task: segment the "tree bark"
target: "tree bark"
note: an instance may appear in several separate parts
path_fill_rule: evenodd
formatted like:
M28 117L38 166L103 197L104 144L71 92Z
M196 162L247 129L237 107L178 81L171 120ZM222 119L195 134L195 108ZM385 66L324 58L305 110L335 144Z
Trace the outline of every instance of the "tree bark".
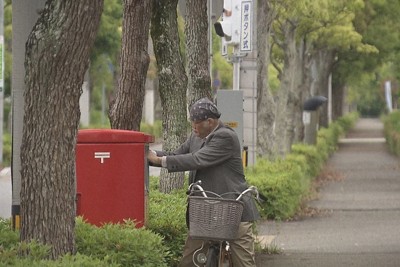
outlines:
M274 125L276 113L275 112L276 104L274 100L268 84L268 68L270 61L270 42L269 42L271 26L275 15L273 11L269 6L269 1L258 1L257 6L257 49L258 53L257 62L257 136L257 156L264 157L270 159L274 158L274 151L272 150L275 139Z
M315 68L317 72L316 79L314 82L316 90L314 95L320 95L328 98L328 84L329 76L331 72L334 60L334 55L335 55L334 51L330 50L316 50L312 55L313 64L315 64ZM320 107L319 120L319 126L328 127L328 106L329 105L325 104Z
M185 30L186 42L187 60L188 94L188 102L189 106L201 98L206 97L212 100L212 96L210 72L209 68L208 31L207 1L191 0L186 0Z
M140 130L140 124L142 117L142 112L145 93L145 85L150 58L148 52L148 41L149 27L151 15L151 0L124 0L123 7L123 28L121 54L120 60L121 74L119 81L119 88L115 96L115 100L111 102L109 116L112 129Z
M275 150L279 156L283 157L291 151L292 144L296 142L300 142L303 135L302 110L303 112L303 94L306 89L305 82L307 81L308 57L305 52L307 48L307 44L303 37L297 37L297 24L296 20L286 20L282 25L281 31L283 35L283 41L284 65L281 77L281 85L278 94L278 103L276 113L278 114L276 120L276 132L277 136L275 144Z
M332 119L333 121L339 118L344 115L343 112L343 107L345 99L345 87L344 85L340 85L332 88L332 105L333 103L332 110Z
M298 55L296 39L296 23L286 20L282 25L283 43L284 61L284 65L281 78L280 88L278 92L275 126L276 133L276 137L274 150L277 156L283 157L290 152L293 140L294 120L294 110L293 106L296 104L297 96L295 89L298 85L296 79L297 73L301 68L298 61Z
M51 245L51 257L55 258L66 253L74 253L75 247L74 237L75 217L75 153L76 137L80 119L79 100L84 76L89 64L89 54L96 35L103 7L103 0L83 0L79 1L68 0L64 1L48 1L29 37L26 45L25 110L21 151L21 241L36 240L45 244Z
M188 127L186 107L187 103L186 93L187 79L182 61L179 44L179 39L177 21L177 6L178 0L162 0L164 1L153 0L154 8L151 23L151 32L158 69L159 86L162 109L163 139L163 149L167 151L172 151L185 141ZM182 188L184 183L184 173L173 173L169 174L163 169L160 175L160 191L166 193L170 193L173 189Z

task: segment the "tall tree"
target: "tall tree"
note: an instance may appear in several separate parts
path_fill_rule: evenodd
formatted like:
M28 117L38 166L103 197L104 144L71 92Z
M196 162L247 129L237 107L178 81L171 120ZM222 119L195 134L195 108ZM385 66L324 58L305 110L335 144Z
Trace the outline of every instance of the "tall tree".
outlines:
M337 64L335 64L333 80L333 91L337 91L344 92L346 88L352 100L356 104L359 111L376 113L378 114L383 111L382 106L382 102L383 91L381 86L386 79L394 81L400 78L399 72L400 68L399 60L400 52L399 46L400 38L399 32L392 30L400 25L400 19L398 15L400 11L400 2L395 0L364 0L365 4L362 9L357 10L354 24L356 31L362 35L364 41L373 45L379 50L379 53L361 53L357 50L346 50L338 52ZM391 71L382 73L380 68L386 69L387 64L392 65ZM334 106L334 111L341 115L342 108Z
M88 67L90 50L93 45L98 27L103 6L103 0L83 0L79 1L69 0L59 1L49 0L41 14L28 39L26 46L25 108L24 113L21 153L21 217L22 221L21 240L25 241L34 240L51 245L51 256L55 258L66 253L73 253L75 249L74 235L75 215L75 153L76 137L80 119L79 102L84 75Z
M271 0L272 6L277 12L277 16L274 22L273 33L274 56L272 62L279 72L280 87L274 98L276 105L274 124L270 125L275 131L272 151L278 155L283 156L289 152L293 143L301 140L302 134L302 105L305 99L312 95L319 95L328 96L328 78L331 73L337 51L354 49L358 51L370 52L374 50L371 46L364 44L360 35L354 29L352 22L354 18L354 11L362 7L361 2L356 0L348 1L336 1L322 0L310 1L304 0L294 1L279 1ZM327 126L327 104L322 108L321 125Z
M328 93L330 75L334 72L341 52L346 51L352 54L362 54L372 56L378 51L368 40L365 40L361 34L355 30L354 23L355 14L361 10L364 5L363 1L351 0L353 1L328 1L320 0L323 8L317 13L313 12L312 9L304 9L302 12L304 18L303 25L310 25L306 27L307 31L300 31L309 41L307 54L310 58L311 68L316 74L309 80L311 85L305 85L309 88L315 88L314 92L310 93L326 96L327 98L331 97L332 110L333 113L341 107L344 99L343 94L344 92L343 87L333 87L331 96ZM328 105L324 105L321 109L320 120L319 124L324 127L328 126L329 121L328 114ZM335 114L331 117L335 119Z
M153 13L151 23L151 34L153 42L158 71L160 96L162 106L163 144L163 149L167 151L171 151L178 147L187 138L187 130L186 91L187 79L180 52L177 19L177 6L178 0L153 0ZM176 173L168 174L166 170L162 169L160 176L160 191L167 193L174 189L183 187L184 179L184 173Z
M111 101L109 115L112 128L131 130L140 130L140 124L142 117L142 113L145 91L146 76L150 60L147 49L148 45L149 26L151 15L151 0L124 0L123 9L123 29L122 40L121 59L120 63L121 67L121 76L119 82L119 87L115 97L115 101Z
M270 7L270 13L275 14L274 18L271 38L273 51L273 55L270 60L279 73L280 87L270 100L272 108L269 116L275 118L266 121L266 125L260 124L259 127L263 127L268 130L268 143L260 143L263 146L257 150L267 152L265 156L272 159L283 156L290 151L291 145L295 139L298 131L296 123L298 113L301 113L301 85L305 76L303 66L305 43L302 36L298 36L297 31L299 24L298 14L293 11L298 9L299 1L294 4L287 1L269 1ZM268 144L268 150L265 146Z
M280 157L290 152L291 146L294 141L295 123L295 113L299 106L301 101L301 98L299 90L303 77L303 57L302 59L304 45L302 37L297 38L296 31L299 22L297 18L288 18L281 23L279 28L282 35L282 39L280 42L283 52L283 68L281 72L280 88L277 94L276 119L275 123L276 135L274 146L274 150Z
M211 82L209 66L209 61L208 24L207 1L191 0L186 0L185 26L187 65L186 65L188 81L188 102L189 106L199 99L205 97L212 99Z
M274 9L271 8L269 1L258 1L257 6L257 49L258 53L257 62L257 139L257 155L269 158L275 154L273 150L275 137L274 127L270 127L274 124L275 118L275 103L270 89L268 83L269 76L268 69L270 62L270 55L271 45L270 40L271 28L275 15Z

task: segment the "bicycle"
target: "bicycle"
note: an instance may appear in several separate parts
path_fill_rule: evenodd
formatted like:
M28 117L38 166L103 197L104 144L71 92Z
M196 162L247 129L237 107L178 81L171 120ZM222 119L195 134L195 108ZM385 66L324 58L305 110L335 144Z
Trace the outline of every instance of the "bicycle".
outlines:
M202 246L193 254L193 262L196 267L220 267L224 266L228 267L232 267L232 263L230 251L230 246L229 242L235 240L240 223L244 204L240 201L246 194L251 193L259 200L259 194L256 187L251 186L242 192L235 198L226 198L225 195L229 194L233 194L237 195L239 193L228 193L221 195L209 191L205 191L201 186L201 181L197 181L189 186L189 236L194 239L203 239L209 241L207 252L203 252L205 245L205 241L202 242Z

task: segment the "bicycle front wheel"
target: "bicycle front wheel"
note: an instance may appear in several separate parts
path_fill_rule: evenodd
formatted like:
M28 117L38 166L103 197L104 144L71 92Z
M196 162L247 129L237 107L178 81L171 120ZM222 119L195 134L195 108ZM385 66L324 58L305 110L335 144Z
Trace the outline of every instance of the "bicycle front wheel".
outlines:
M219 259L219 265L215 265L217 266L222 267L233 267L233 265L230 252L223 249L221 249Z
M205 267L214 267L219 266L219 250L220 250L218 246L217 245L214 245L210 246L208 251L206 265L205 263Z

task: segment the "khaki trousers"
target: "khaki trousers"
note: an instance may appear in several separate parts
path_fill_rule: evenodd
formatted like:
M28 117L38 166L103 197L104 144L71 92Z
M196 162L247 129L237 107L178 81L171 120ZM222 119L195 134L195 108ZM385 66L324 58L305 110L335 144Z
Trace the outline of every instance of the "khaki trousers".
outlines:
M252 222L242 222L239 227L238 235L238 239L234 241L229 242L234 267L255 267L254 241L253 237L252 228ZM193 256L194 252L200 248L204 241L204 246L202 250L207 253L208 247L208 242L203 240L196 240L188 237L185 244L183 252L183 256L178 266L181 267L195 267L193 260Z

